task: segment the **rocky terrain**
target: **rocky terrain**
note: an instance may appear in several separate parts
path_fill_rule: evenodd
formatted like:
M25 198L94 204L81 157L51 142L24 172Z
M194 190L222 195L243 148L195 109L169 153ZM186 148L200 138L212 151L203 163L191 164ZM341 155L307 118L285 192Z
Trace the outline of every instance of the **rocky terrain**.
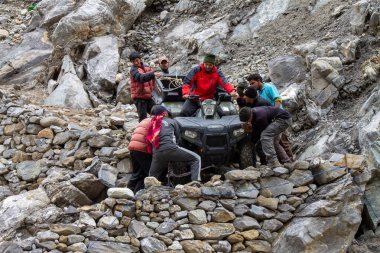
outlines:
M280 252L380 252L380 203L378 197L380 153L380 53L379 49L380 15L378 0L236 0L50 0L34 1L0 0L0 252ZM135 195L125 187L132 171L127 145L137 121L136 111L129 98L128 54L135 50L142 53L144 62L156 68L158 57L164 54L171 60L171 73L184 74L207 53L217 54L219 66L233 84L251 73L258 72L275 83L279 87L285 102L285 107L293 116L291 135L298 161L291 165L270 170L264 166L239 170L233 164L226 175L217 175L201 185L178 185L174 188L162 186L152 178L146 179L146 189Z

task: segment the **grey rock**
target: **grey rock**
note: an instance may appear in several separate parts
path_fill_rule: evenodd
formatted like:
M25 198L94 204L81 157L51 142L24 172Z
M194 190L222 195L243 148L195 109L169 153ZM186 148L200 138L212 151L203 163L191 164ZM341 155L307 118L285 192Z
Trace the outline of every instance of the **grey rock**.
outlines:
M42 169L42 165L40 162L32 161L25 161L20 163L16 165L17 171L17 173L20 178L25 181L32 181L36 179L37 179L40 174Z
M70 183L73 185L86 195L89 199L94 200L98 198L105 188L105 187L100 181L100 180L93 175L89 173L80 173L70 180Z
M119 58L118 45L117 38L112 35L106 35L108 36L96 37L88 43L85 49L83 54L84 62L84 66L86 70L88 79L90 83L90 87L95 90L114 90L116 85L116 75L118 71ZM107 62L107 65L102 63Z
M51 241L58 240L59 239L59 235L56 233L49 231L46 231L42 232L38 232L37 235L37 239L41 242L47 241Z
M72 205L75 206L91 205L92 201L82 192L77 188L67 181L57 183L53 183L45 185L45 189L48 195L52 202L58 206Z
M83 235L69 235L67 238L67 244L69 245L81 242L83 242L85 238Z
M92 108L91 102L82 82L78 77L75 70L73 62L69 56L65 56L62 64L61 71L59 75L58 80L59 85L44 101L44 105L54 105L63 106L71 108Z
M315 181L320 185L322 185L333 181L336 179L341 177L347 173L346 168L342 168L334 166L333 164L327 161L319 161L316 165L312 166L311 170L315 178Z
M94 241L90 241L89 244L92 247L89 247L87 252L90 253L102 253L106 252L115 253L134 253L139 252L139 249L135 247L128 244L123 243L111 242Z
M227 253L231 252L232 247L230 243L227 241L220 241L216 244L212 245L212 246L215 250L216 252Z
M292 193L293 187L294 184L290 181L286 180L276 177L268 177L266 178L262 178L260 181L261 185L261 189L264 189L270 192L273 197L276 197L282 195L288 195Z
M123 80L120 81L117 87L116 100L118 102L120 102L124 104L131 104L132 102L131 96L130 93L130 85L128 80L123 79Z
M176 200L175 199L175 203L181 207L182 209L187 210L192 210L196 209L197 204L198 206L199 201L197 199L189 198L180 198Z
M99 180L106 186L109 187L115 187L117 178L118 172L116 168L108 164L102 164L99 170L98 175Z
M244 231L252 229L258 229L260 228L260 224L257 221L257 220L251 217L247 216L242 216L244 217L239 217L235 219L233 223L235 228L239 231Z
M247 205L243 204L239 204L237 205L233 208L234 215L235 214L237 216L241 216L245 214L249 211L249 207Z
M213 211L215 209L216 205L216 203L212 201L202 201L198 206L198 208L202 209L206 211Z
M370 7L370 2L367 0L362 0L352 5L350 22L353 34L361 35L363 32L366 18L368 14Z
M104 228L104 229L108 228L112 229L117 227L119 224L119 219L118 221L117 217L111 216L103 216L98 222L97 226L100 227Z
M219 186L211 187L201 187L202 195L203 198L234 198L236 195L234 188L232 184L225 183L225 184Z
M303 186L311 183L315 180L314 179L311 171L305 170L296 170L292 172L292 173L288 179L288 180L294 184L294 186L298 187L299 186Z
M145 238L142 240L141 241L141 251L144 253L148 253L163 252L167 250L167 247L164 242L161 241L155 238L149 237L150 238Z
M339 201L327 200L319 200L314 202L301 205L298 212L297 212L296 216L303 217L324 217L335 216L339 214L341 212L344 205L344 202Z
M89 146L93 147L100 148L107 146L108 146L114 141L113 138L110 137L105 135L98 135L100 136L96 136L89 139L87 141L89 145Z
M2 240L7 237L13 234L23 223L26 217L35 211L43 208L49 204L50 200L44 190L39 188L39 189L34 190L14 196L11 196L3 200L0 204L0 224L3 224L0 228L0 239Z
M225 174L225 178L228 180L234 181L247 180L252 180L252 181L257 179L260 177L260 173L256 171L252 170L234 170L230 171Z
M108 198L109 197L117 199L132 199L134 198L134 194L133 191L128 188L118 188L114 187L116 188L109 188L107 191Z
M277 85L284 85L290 83L300 83L305 80L306 76L306 71L303 58L299 56L289 55L284 56L280 56L273 59L268 62L269 74L272 82Z
M49 116L50 117L45 117L40 120L40 125L44 127L57 126L61 127L65 127L67 126L67 122L59 117Z
M49 205L41 209L35 211L25 218L24 223L27 225L34 225L48 223L54 223L58 221L64 216L64 213L62 209L52 204Z
M145 8L145 1L136 1L132 3L127 3L124 1L113 0L108 2L99 0L87 0L74 12L71 13L60 20L52 35L53 44L68 47L83 42L90 38L104 35L108 33L123 34L131 27L135 20ZM101 31L97 30L96 27L102 27ZM127 17L123 14L128 13Z
M217 207L214 211L212 215L212 221L217 222L218 222L222 223L231 221L235 219L236 217L234 213L229 211L226 209L222 207Z
M268 219L269 219L275 216L276 214L276 213L265 208L260 206L252 205L250 211L249 209L248 215L249 215L259 220Z
M52 52L53 48L48 39L47 31L42 29L36 29L35 31L24 34L22 43L7 51L7 54L0 58L0 82L3 83L11 82L13 84L25 85L25 83L31 83L35 78L37 76L45 73L47 68L44 62L48 60Z
M268 230L272 232L277 231L282 227L283 227L283 223L275 219L271 219L269 220L264 220L262 227L263 229Z
M193 210L188 213L189 220L191 224L196 224L200 225L202 224L206 224L207 222L206 212L205 211L200 209L195 209L197 210Z
M244 183L239 185L238 184L236 191L236 195L241 198L257 198L259 192L251 183L247 182Z
M278 220L283 223L285 223L292 219L294 215L290 212L281 212L283 213L279 213L274 217L277 221Z
M235 232L235 227L234 229L233 224L225 223L206 223L208 224L198 225L192 225L191 228L194 234L196 239L203 240L220 240Z
M84 212L81 212L79 218L79 222L88 226L96 227L96 223L94 219L95 218L93 218L88 214Z
M194 239L194 235L191 229L187 229L179 231L178 230L174 232L174 233L176 237L179 241L186 240L190 240Z
M13 193L9 188L8 186L0 186L0 202L4 199L8 197L13 195Z
M53 140L53 144L56 145L60 145L65 144L68 140L69 142L70 137L70 133L68 132L60 132L62 133L57 133L54 138Z
M49 0L44 0L40 2L39 2L37 7L42 15L42 20L40 25L47 28L57 22L63 17L69 13L73 10L74 10L75 2L74 2L70 0L62 0L64 1L56 0L51 1Z
M25 252L23 250L18 244L10 242L1 242L0 245L0 252L7 253L21 253Z
M174 220L170 219L169 220L162 223L159 226L156 230L157 233L162 234L166 234L172 232L178 225Z
M130 224L129 223L128 232L129 234L138 239L140 238L144 238L152 236L154 233L155 232L151 229L147 228L143 222L132 220Z
M76 252L86 252L87 250L87 249L86 245L82 242L79 242L71 245L67 248L69 251Z

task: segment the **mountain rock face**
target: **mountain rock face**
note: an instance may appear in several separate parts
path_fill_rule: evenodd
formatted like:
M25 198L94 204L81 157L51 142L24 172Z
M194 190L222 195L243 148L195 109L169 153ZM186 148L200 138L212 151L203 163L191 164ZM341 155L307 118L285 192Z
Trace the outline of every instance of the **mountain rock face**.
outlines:
M0 12L0 223L0 252L292 252L377 252L380 214L378 169L380 165L380 66L379 45L380 23L379 0L344 1L332 0L257 0L253 1L199 0L73 0L12 1L4 0ZM207 182L173 187L163 186L155 178L145 178L145 189L134 194L126 187L133 172L130 152L127 147L139 118L130 96L129 55L134 50L141 54L143 63L158 71L158 58L164 55L169 58L171 75L186 75L192 67L201 63L205 54L212 53L217 56L216 64L233 86L254 72L261 74L265 82L272 82L280 90L284 108L291 113L293 121L289 134L297 161L272 169L262 166L237 169L236 164L227 164Z

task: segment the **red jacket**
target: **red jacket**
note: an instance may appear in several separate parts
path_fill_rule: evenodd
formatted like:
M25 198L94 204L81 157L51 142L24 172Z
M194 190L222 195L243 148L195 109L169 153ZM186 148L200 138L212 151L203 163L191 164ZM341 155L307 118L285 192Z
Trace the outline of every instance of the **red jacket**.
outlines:
M148 146L145 140L145 139L148 129L149 124L151 120L151 118L146 118L138 124L132 135L128 148L131 151L137 151L141 152L148 153L147 148Z
M184 80L184 84L182 88L182 94L186 95L190 94L199 95L201 100L210 99L214 98L215 91L217 86L219 86L225 90L229 93L235 90L233 86L229 83L227 81L222 72L220 71L214 66L211 72L209 73L206 72L203 63L198 66L193 68L185 78Z
M143 65L140 67L132 66L130 70L131 92L131 98L134 99L139 99L148 100L152 98L152 92L154 84L155 76L153 70L147 66Z

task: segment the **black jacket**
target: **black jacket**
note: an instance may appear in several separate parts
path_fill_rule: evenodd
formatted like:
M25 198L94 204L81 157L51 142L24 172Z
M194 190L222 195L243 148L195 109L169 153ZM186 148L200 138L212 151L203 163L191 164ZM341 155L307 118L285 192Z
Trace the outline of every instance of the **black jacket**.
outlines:
M170 118L163 118L162 121L162 126L159 134L160 138L160 145L158 149L155 149L154 145L153 147L153 153L158 152L160 152L168 150L172 150L177 148L177 144L180 138L180 130L178 125L176 121Z
M260 140L261 133L276 119L290 119L291 115L286 111L282 109L272 106L263 106L259 107L256 107L251 109L252 117L252 122L251 120L253 132L252 133L252 140L255 144L256 143Z

